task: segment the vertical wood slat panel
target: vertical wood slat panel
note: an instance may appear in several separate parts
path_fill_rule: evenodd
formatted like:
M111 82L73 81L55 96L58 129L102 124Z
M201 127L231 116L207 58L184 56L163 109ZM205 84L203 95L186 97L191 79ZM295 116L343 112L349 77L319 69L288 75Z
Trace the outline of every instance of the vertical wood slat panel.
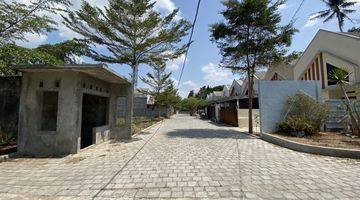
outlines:
M313 62L311 67L312 75L312 80L316 80L315 71L315 63Z
M320 62L321 76L322 87L324 90L325 86L325 80L324 76L325 78L324 69L323 55L324 54L320 53Z
M319 60L320 59L316 58L316 71L317 79L315 80L320 80L320 76L319 67Z

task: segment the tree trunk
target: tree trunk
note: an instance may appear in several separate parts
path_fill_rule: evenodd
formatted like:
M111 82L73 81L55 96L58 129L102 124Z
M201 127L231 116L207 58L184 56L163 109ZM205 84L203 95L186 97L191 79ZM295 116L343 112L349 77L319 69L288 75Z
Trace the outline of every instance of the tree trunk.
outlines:
M339 15L337 15L338 23L339 28L340 32L344 32L343 31L341 20Z
M249 120L248 122L249 134L253 134L253 120L252 116L253 100L253 77L249 68L248 73L248 107L248 116Z
M343 84L340 84L341 89L346 101L346 103L345 103L347 108L349 112L350 117L352 125L353 132L358 135L360 134L360 127L359 123L354 115L355 112L351 104L351 102L346 93L346 91Z
M132 79L131 82L132 82L130 91L129 92L129 97L127 98L127 102L126 107L127 105L127 111L125 119L126 126L127 130L125 134L122 137L122 139L131 139L133 131L133 126L132 128L133 123L134 107L134 98L136 89L138 74L138 65L136 64L132 66L133 71L132 75Z

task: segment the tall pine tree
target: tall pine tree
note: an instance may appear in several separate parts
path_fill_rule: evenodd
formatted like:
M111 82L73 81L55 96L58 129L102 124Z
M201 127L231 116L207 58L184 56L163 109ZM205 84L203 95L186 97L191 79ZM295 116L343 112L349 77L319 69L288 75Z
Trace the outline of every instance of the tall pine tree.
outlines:
M278 62L283 59L287 51L286 47L290 46L292 37L296 31L290 23L284 26L280 26L281 16L277 8L285 2L281 0L274 3L270 0L226 0L222 2L226 9L221 12L225 20L219 23L213 24L211 28L212 35L211 36L212 41L216 42L222 54L222 66L230 69L236 73L245 73L248 79L249 115L249 132L253 134L252 119L253 88L254 82L254 73L260 68L268 66L274 62Z
M52 13L56 13L60 11L65 11L59 8L62 7L67 7L71 5L70 0L29 0L27 4L20 3L15 1L6 1L2 0L0 3L0 45L13 42L17 40L26 40L25 35L27 33L34 33L38 34L51 31L55 29L56 22L49 17L44 13L48 12Z
M190 23L183 19L175 20L178 10L175 10L168 15L164 17L153 8L156 2L149 0L109 0L109 4L103 9L91 6L88 2L83 2L81 10L77 11L71 11L67 17L64 17L66 25L74 31L80 34L85 38L96 44L106 47L110 53L93 52L92 56L96 61L129 65L132 69L132 81L131 98L128 99L129 112L126 116L125 120L128 128L127 135L121 136L124 138L131 138L131 128L133 112L133 102L134 92L138 77L138 69L140 64L150 64L158 62L165 62L178 57L185 52L187 45L178 45L184 36L186 36L191 27Z

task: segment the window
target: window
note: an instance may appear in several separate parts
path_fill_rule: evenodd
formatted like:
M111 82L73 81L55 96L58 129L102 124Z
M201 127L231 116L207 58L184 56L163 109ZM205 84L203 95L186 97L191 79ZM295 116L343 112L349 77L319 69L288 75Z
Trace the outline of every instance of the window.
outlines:
M42 107L42 113L41 126L41 130L46 131L56 131L57 123L58 102L58 92L54 92L46 91L47 92L43 92Z
M339 68L332 65L328 63L326 63L327 71L328 80L328 84L329 86L332 85L336 85L336 82L335 81L331 79L330 75L333 70L338 69L343 70ZM346 81L349 82L349 76L347 76ZM348 74L347 71L346 73ZM344 69L343 71L345 71Z

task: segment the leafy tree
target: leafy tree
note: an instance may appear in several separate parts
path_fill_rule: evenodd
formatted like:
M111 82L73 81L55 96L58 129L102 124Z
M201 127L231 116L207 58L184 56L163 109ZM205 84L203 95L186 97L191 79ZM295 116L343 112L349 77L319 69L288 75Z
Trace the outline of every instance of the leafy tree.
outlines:
M39 47L35 48L35 50L43 52L49 54L53 56L57 59L62 61L63 63L70 64L74 64L78 63L77 57L89 55L91 51L90 48L89 44L87 41L74 39L55 44L48 44L40 45Z
M360 33L360 27L352 27L352 28L348 30L348 32L355 33Z
M222 55L221 66L230 69L236 73L246 73L248 78L249 98L249 132L253 133L252 124L252 113L254 74L258 69L283 59L287 51L286 47L290 46L291 42L292 36L296 31L291 24L280 26L281 16L278 11L278 7L285 1L277 1L273 3L269 0L245 0L241 1L235 0L227 0L222 2L226 9L220 13L225 17L225 22L216 23L211 26L211 37L212 41L216 42Z
M194 97L195 93L194 94L194 90L191 90L188 95L188 98L193 97Z
M179 109L179 105L181 101L181 97L178 94L177 90L175 89L173 81L171 81L171 84L162 92L154 96L158 104L162 106L165 106L174 110L178 110ZM171 113L167 113L168 118L170 114Z
M138 77L138 69L140 64L150 64L158 62L165 62L169 60L177 58L185 52L187 45L183 45L179 47L178 43L180 43L182 38L186 36L191 26L187 21L183 19L176 21L174 19L178 12L177 9L164 17L153 8L156 2L149 0L109 0L109 4L103 10L92 6L88 2L83 2L81 10L75 11L70 11L68 16L64 17L65 23L70 29L80 34L88 40L96 44L106 47L110 53L98 53L94 51L91 56L97 61L129 65L132 69L132 82L131 97L128 101L130 108L130 115L126 117L127 124L132 124L133 108L133 100L134 92ZM131 138L131 134L128 134L124 137ZM131 133L131 127L128 125L129 129L128 133Z
M323 1L326 5L327 9L316 13L315 12L313 17L311 17L311 20L320 19L324 19L324 23L328 22L332 19L336 18L338 22L338 26L340 31L343 32L343 28L345 19L352 21L352 20L348 15L357 11L354 9L349 9L354 6L357 2L353 1L343 0L320 0Z
M206 86L201 87L199 91L195 96L196 98L201 99L206 99L207 95L214 92L215 91L222 91L224 86L223 85L219 85L219 86L212 87Z
M349 83L347 82L349 74L345 71L341 69L335 69L330 72L330 79L335 82L340 88L345 99L345 105L348 111L350 118L353 130L354 133L359 134L360 134L360 116L358 111L357 110L356 105L351 102L346 92L345 86Z
M65 64L70 64L77 63L73 56L79 56L86 55L90 52L88 45L82 41L71 40L60 43L52 45L43 45L33 49L21 47L14 44L6 44L0 47L0 75L10 76L12 75L16 75L15 71L11 69L12 66L17 65L42 64L56 65Z
M57 23L49 17L45 15L43 11L55 13L62 10L60 7L67 7L71 5L70 0L36 0L30 1L28 5L16 2L17 1L0 1L0 45L18 40L25 40L24 35L27 33L35 33L39 34L45 32L49 32L55 30L54 25Z
M183 99L181 103L182 109L190 111L190 115L193 116L194 116L198 107L203 106L207 103L206 102L204 99L198 99L194 97L188 97L190 98Z

